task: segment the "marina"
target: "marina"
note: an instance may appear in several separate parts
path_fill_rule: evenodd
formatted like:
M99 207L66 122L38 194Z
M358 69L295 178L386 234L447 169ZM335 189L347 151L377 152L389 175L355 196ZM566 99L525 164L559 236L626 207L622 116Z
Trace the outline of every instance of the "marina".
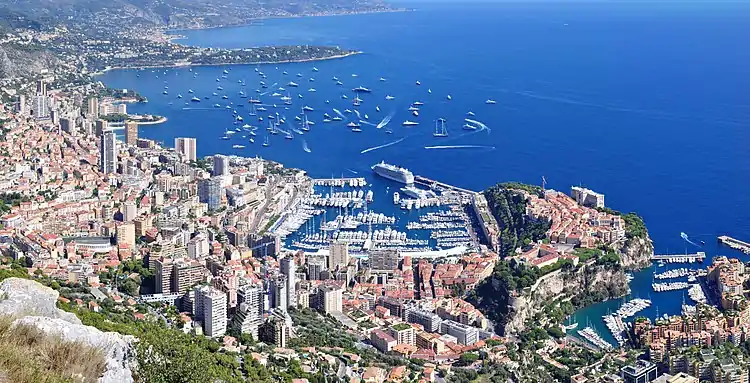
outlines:
M652 283L652 289L657 292L673 291L676 290L686 289L691 285L686 282L669 282L667 283Z

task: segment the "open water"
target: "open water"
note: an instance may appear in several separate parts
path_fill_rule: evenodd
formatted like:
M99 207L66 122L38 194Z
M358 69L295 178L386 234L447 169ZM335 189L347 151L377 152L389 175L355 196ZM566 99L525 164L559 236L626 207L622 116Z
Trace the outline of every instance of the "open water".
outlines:
M750 5L740 2L536 2L414 3L415 12L271 20L249 26L181 32L187 44L234 48L279 44L331 44L366 52L350 58L320 62L272 65L114 71L100 77L109 86L135 89L149 98L148 105L129 105L130 111L166 115L168 123L140 128L140 135L173 145L174 136L198 137L198 155L221 153L264 157L307 170L314 177L369 175L369 166L384 159L423 175L475 190L508 180L538 184L544 175L549 187L561 190L580 184L606 194L606 205L618 210L635 211L644 217L658 253L708 252L709 256L720 254L747 259L743 254L716 245L716 235L727 234L750 241L750 162L748 147L750 140L750 52L745 45L750 32ZM270 147L260 147L266 132L263 122L253 145L237 133L231 140L220 140L225 130L234 128L234 109L252 126L260 123L249 115L249 103L237 94L242 90L268 104L264 116L278 112L291 123L304 104L316 109L307 116L316 123L309 132L286 141L283 134L270 137ZM683 292L652 293L651 269L637 274L631 286L634 295L653 299L655 304L643 314L679 313ZM353 133L342 123L322 123L324 111L334 116L333 107L354 121L351 89L360 85L373 89L359 109L372 125L393 114L390 124L380 129L362 122L363 133ZM600 316L622 304L617 300L584 308L573 318L584 326L587 318L604 334ZM270 95L282 85L295 101L288 111ZM488 128L475 131L461 129L468 111ZM449 137L433 138L434 119L446 118ZM688 244L678 235L684 230L695 241L706 241L702 248ZM414 100L426 103L414 118L407 109ZM256 68L267 75L268 89L261 89ZM467 148L429 149L425 146L471 145ZM189 104L191 88L203 101ZM409 129L400 125L407 119L421 123ZM390 195L379 191L375 200L390 201ZM297 89L285 86L291 80L300 84ZM234 144L244 144L246 149L231 149ZM387 187L374 180L377 191ZM495 105L484 104L487 99L497 100ZM336 86L334 75L345 85ZM311 152L303 151L303 139ZM372 149L399 140L394 145Z

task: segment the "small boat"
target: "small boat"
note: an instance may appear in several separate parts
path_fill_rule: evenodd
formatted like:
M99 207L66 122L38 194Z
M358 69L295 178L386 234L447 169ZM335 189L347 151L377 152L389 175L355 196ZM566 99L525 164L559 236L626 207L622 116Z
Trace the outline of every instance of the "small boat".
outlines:
M220 108L221 106L221 105L217 103L217 104L212 105L216 108Z
M350 128L359 128L361 125L353 121L351 122L349 122L346 126Z
M335 76L331 79L333 79L333 81L339 81L339 79Z
M407 120L402 123L403 126L415 126L419 124L418 122L415 122Z
M496 101L491 99L489 99L484 102L487 104L496 104Z
M379 112L380 112L380 110L379 106L376 106L376 111Z
M189 89L188 92L189 93L191 94L195 92L191 89Z
M308 106L304 106L303 109L305 111L314 111L314 109L313 108Z
M474 113L470 111L465 114L468 116L475 116L475 113Z
M335 116L331 118L333 119L331 120L336 121L342 121L342 118L339 116Z
M345 109L344 112L345 113L349 114L353 112L349 109Z
M316 92L316 89L315 88L312 88L308 89L308 92Z
M386 79L382 77L379 79L379 81L384 82L386 81Z
M424 104L425 103L418 101L416 101L411 105L416 106L423 106Z
M303 77L301 73L297 73L296 76L299 77Z
M385 99L388 100L393 100L396 98L390 95L386 95Z
M223 74L228 74L229 73L228 70L225 69L223 72Z
M308 80L309 82L313 82L316 80L313 78L309 78Z
M352 74L351 77L358 77L358 75L356 74Z
M303 98L303 95L302 94L298 94L298 98L301 98L299 99Z
M452 100L452 99L451 95L447 95L446 99L447 97L447 100Z
M288 132L285 136L285 139L289 139L290 140L294 138L294 137L290 131L289 134Z
M337 81L336 84L338 85L342 85L344 84L340 81Z
M283 71L283 75L288 75L288 72L287 71Z
M428 89L428 93L431 94L432 93L431 89Z
M261 107L256 108L257 111L264 111L268 110L266 108L261 106Z
M419 108L415 106L412 106L408 108L408 111L418 111L419 109Z
M178 94L177 97L179 99L181 99L183 96L180 94Z
M219 87L218 85L217 90L223 90L224 88L220 86Z
M327 112L323 114L323 117L326 118L330 118L330 116Z
M356 128L352 128L351 131L354 132L362 132L362 129L358 127Z
M341 97L343 99L348 99L348 95L347 97L344 93Z
M330 101L329 100L325 100L325 104L330 104Z
M283 95L277 92L275 92L271 94L271 97L278 97Z
M258 99L249 98L248 103L255 104L259 104L262 102Z
M327 118L324 118L322 121L322 122L327 123L331 122L331 119Z
M421 85L421 82L420 81L416 81L416 85Z
M218 96L218 93L217 92L213 92L212 95L214 96Z
M191 100L191 102L199 102L201 101L200 98L196 97L192 97Z
M228 99L228 96L227 95L223 95L222 98L223 99Z
M314 67L312 69L313 72L318 72L318 68Z
M295 119L297 121L302 121L302 118L298 116L295 116L294 120Z
M371 91L371 90L362 86L360 86L353 89L351 90L354 92L359 92L370 93Z
M254 138L250 138L249 141L250 143L254 143L254 141L255 143Z
M166 91L165 89L162 93L164 94L162 95L167 95L168 93L167 89Z
M293 82L289 82L287 85L287 86L292 87L298 87L299 85L297 83Z
M413 116L417 117L419 116L419 112L417 110L413 110L415 111L412 111Z
M246 147L243 145L233 145L232 148L237 149L243 149Z
M283 91L286 89L282 87L279 87L278 89L279 91Z

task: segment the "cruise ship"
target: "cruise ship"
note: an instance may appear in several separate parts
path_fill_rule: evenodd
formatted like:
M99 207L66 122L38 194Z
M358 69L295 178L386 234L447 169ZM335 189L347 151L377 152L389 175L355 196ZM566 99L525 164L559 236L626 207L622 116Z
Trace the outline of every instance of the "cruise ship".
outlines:
M398 167L384 162L382 162L373 166L372 165L372 170L378 175L385 178L398 182L410 185L414 183L414 177L412 172L407 169Z

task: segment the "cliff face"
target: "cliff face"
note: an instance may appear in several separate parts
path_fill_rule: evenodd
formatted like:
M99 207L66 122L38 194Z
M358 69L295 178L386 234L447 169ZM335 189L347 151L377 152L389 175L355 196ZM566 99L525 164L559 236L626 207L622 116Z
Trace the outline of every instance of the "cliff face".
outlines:
M125 383L134 381L131 370L133 353L131 345L134 341L133 337L111 332L103 332L93 327L84 325L75 315L56 308L58 292L34 281L16 278L7 278L0 283L0 315L15 318L11 326L25 325L35 327L47 335L56 337L64 341L80 343L90 347L101 349L105 357L105 369L103 375L98 379L98 383Z
M41 73L43 69L50 69L55 67L60 61L50 53L46 51L39 51L31 52L11 46L0 46L0 77L5 78L12 78L24 75Z
M577 296L583 294L596 294L611 298L623 295L627 292L628 286L625 274L622 270L613 270L598 266L589 266L576 271L556 271L541 277L529 290L518 296L510 299L510 312L508 316L509 320L504 327L504 335L510 335L517 334L525 329L526 323L547 304L557 298Z
M628 270L635 270L645 268L651 266L651 256L653 256L654 252L653 242L647 234L645 238L637 237L628 239L618 250L619 250L622 266Z

